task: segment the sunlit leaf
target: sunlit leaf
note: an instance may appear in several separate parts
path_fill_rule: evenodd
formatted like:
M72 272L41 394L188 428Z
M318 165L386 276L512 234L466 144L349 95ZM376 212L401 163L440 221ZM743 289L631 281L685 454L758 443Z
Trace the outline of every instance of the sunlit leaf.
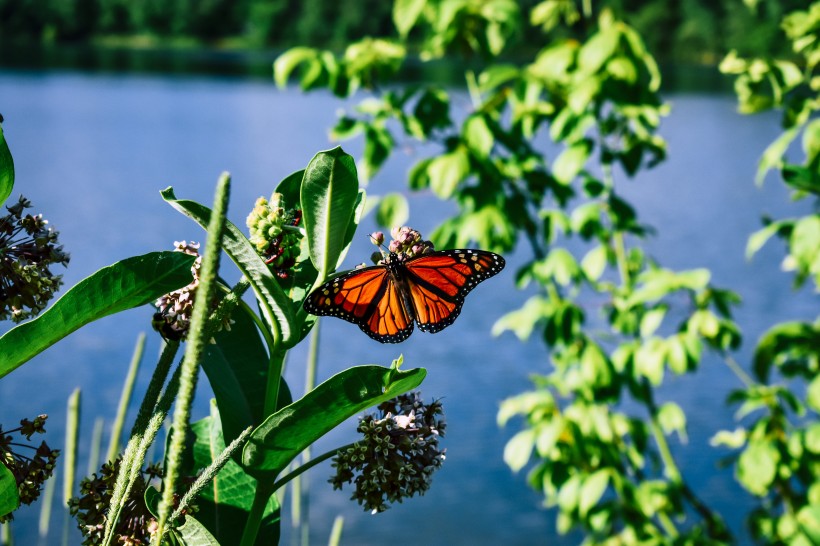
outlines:
M476 114L471 116L465 121L462 132L464 140L470 150L480 157L484 158L488 157L492 149L494 142L494 137L490 129L484 116Z
M743 486L751 493L760 496L766 495L769 491L769 487L775 477L780 457L779 451L768 441L757 441L750 443L740 456L737 465L737 476Z
M301 191L302 212L309 242L311 259L321 278L325 278L335 270L342 254L352 237L354 210L358 194L358 181L354 160L339 147L316 154L306 169Z
M755 179L755 183L759 185L763 183L766 173L773 168L777 168L781 165L783 156L790 144L798 134L797 128L791 128L782 133L775 141L770 144L764 152L760 160L759 165Z
M427 0L395 0L393 4L392 16L395 27L401 36L405 37L413 27L421 14L426 4Z
M596 505L608 487L610 470L606 469L602 469L595 472L584 479L580 491L578 506L579 513L583 518Z
M710 445L714 447L721 446L725 446L731 448L739 448L745 444L748 434L746 430L742 428L738 428L733 431L720 431L713 436L710 440Z
M404 195L399 193L390 193L380 199L376 212L376 223L381 227L388 229L405 225L409 217L409 205Z
M277 86L281 88L285 88L292 73L298 66L304 63L308 63L312 66L321 69L321 66L318 61L318 53L315 49L306 47L295 47L290 49L278 57L273 65L274 80Z
M470 167L466 152L461 146L453 151L433 158L427 166L426 173L429 178L429 184L434 193L441 199L448 199L453 195L460 182L462 182L470 173Z
M515 434L505 445L503 456L504 461L511 469L514 473L520 470L526 465L530 458L535 442L535 431L531 429L525 429Z
M177 252L157 252L126 259L101 269L72 287L36 318L12 328L0 338L0 379L36 355L84 325L109 315L146 304L165 294L188 284L192 281L191 267L195 257Z
M553 163L553 174L558 181L568 185L581 171L584 167L592 149L592 145L590 141L585 139L575 143L563 151Z
M661 324L667 312L667 308L661 305L647 311L641 319L640 326L640 332L642 337L649 337L653 335Z
M582 260L580 265L587 279L591 281L597 281L603 273L607 264L607 248L603 245L599 245L588 251Z
M687 441L686 426L686 415L679 405L673 402L665 402L658 410L658 421L664 433L668 435L673 432L677 432L680 440L685 443Z

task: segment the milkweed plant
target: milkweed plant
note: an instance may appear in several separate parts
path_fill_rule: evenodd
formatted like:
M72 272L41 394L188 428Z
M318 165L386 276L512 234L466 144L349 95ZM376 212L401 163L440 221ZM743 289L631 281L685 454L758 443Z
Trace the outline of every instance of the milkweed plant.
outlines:
M79 495L68 502L86 544L274 544L280 539L280 489L311 467L334 457L335 474L326 487L351 488L351 498L375 513L429 489L432 475L444 462L444 450L438 446L445 430L441 402L425 403L416 389L427 374L423 368L401 370L401 355L389 366L355 365L318 384L295 401L282 375L286 353L309 335L318 318L304 311L303 300L341 265L360 220L365 202L353 159L339 148L318 153L304 169L285 178L268 198L259 197L247 218L248 234L226 219L231 180L226 173L219 178L213 207L177 197L171 187L160 193L166 203L205 229L206 245L186 240L174 242L175 249L128 258L98 271L71 288L44 310L61 281L48 267L69 261L43 217L21 214L30 204L21 198L0 221L0 257L4 271L0 301L5 317L21 323L0 337L0 378L8 374L73 331L103 316L149 303L155 307L148 321L165 343L124 449L81 483ZM0 518L7 521L20 503L32 503L52 471L59 451L12 442L12 433L30 436L44 430L45 415L0 433ZM363 416L358 428L361 439L296 465L296 458L330 430L371 407L379 407L379 416ZM193 421L191 408L200 368L211 385L213 397L209 416ZM4 139L0 151L0 187L4 201L11 193L14 181L13 160ZM167 417L172 422L162 464L146 466L146 457ZM220 256L224 251L243 275L234 286L225 285L219 274ZM255 297L258 312L242 297L249 292Z

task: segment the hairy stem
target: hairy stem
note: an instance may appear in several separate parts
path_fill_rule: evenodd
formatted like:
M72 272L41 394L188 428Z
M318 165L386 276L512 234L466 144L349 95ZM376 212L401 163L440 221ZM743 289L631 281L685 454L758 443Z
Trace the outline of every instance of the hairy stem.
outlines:
M199 368L199 364L209 339L206 335L206 325L209 313L208 303L212 300L217 284L217 274L227 209L230 178L227 173L223 173L218 182L212 215L208 227L208 240L200 272L201 280L197 295L198 304L194 306L185 355L181 367L180 388L174 414L171 438L168 451L166 474L159 508L157 531L151 543L160 544L167 528L173 505L173 499L182 463L185 440L189 425L191 407L193 402Z

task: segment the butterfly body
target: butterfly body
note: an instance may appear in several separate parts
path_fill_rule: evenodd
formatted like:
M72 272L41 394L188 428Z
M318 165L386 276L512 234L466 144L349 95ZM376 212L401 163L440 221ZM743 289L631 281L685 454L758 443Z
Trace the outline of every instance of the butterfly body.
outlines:
M329 281L312 292L305 301L304 306L307 311L316 315L335 316L356 324L370 337L384 343L395 343L403 341L411 334L416 322L422 331L433 333L440 331L453 323L460 313L466 296L477 284L501 271L505 264L503 257L490 252L468 249L431 252L403 260L395 253L388 254L384 264L354 270Z

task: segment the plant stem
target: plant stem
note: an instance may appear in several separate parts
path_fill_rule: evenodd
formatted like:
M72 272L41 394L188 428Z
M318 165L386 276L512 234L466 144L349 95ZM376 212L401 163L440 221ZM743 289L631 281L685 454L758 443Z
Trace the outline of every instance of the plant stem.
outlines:
M200 271L201 281L197 291L197 299L200 305L194 305L185 355L182 363L178 398L175 407L171 438L168 451L166 474L163 485L162 497L159 505L157 529L151 544L160 544L166 532L173 505L173 500L182 463L186 436L188 432L191 408L195 392L200 361L208 341L205 331L210 309L208 304L212 299L216 291L218 266L221 252L230 185L230 176L224 172L218 180L212 215L208 227L208 240Z
M123 386L115 419L112 425L112 430L108 449L106 457L106 461L110 461L115 459L119 450L122 431L127 411L144 350L146 337L144 333L140 333L138 337L127 375Z
M313 467L336 455L339 452L351 448L357 444L354 442L329 451L305 464L300 466L274 483L272 487L273 491L276 491L288 482Z
M133 474L132 467L144 437L150 435L148 431L152 421L152 416L162 403L163 397L162 388L179 347L179 341L167 341L152 375L145 395L140 405L136 419L122 457L122 461L117 475L114 488L109 506L104 538L102 544L106 546L110 545L113 538L113 530L116 525L124 502L133 484L129 479ZM135 462L139 468L142 464L142 458ZM172 388L170 382L166 393Z
M269 499L275 491L274 487L258 482L249 514L241 537L240 546L253 546L256 540L264 513Z
M267 384L264 408L264 412L263 419L271 415L276 411L279 390L286 351L274 350L270 356L267 377Z
M751 387L756 385L756 381L750 377L735 359L731 355L723 353L724 361L727 365L744 384L747 387Z

